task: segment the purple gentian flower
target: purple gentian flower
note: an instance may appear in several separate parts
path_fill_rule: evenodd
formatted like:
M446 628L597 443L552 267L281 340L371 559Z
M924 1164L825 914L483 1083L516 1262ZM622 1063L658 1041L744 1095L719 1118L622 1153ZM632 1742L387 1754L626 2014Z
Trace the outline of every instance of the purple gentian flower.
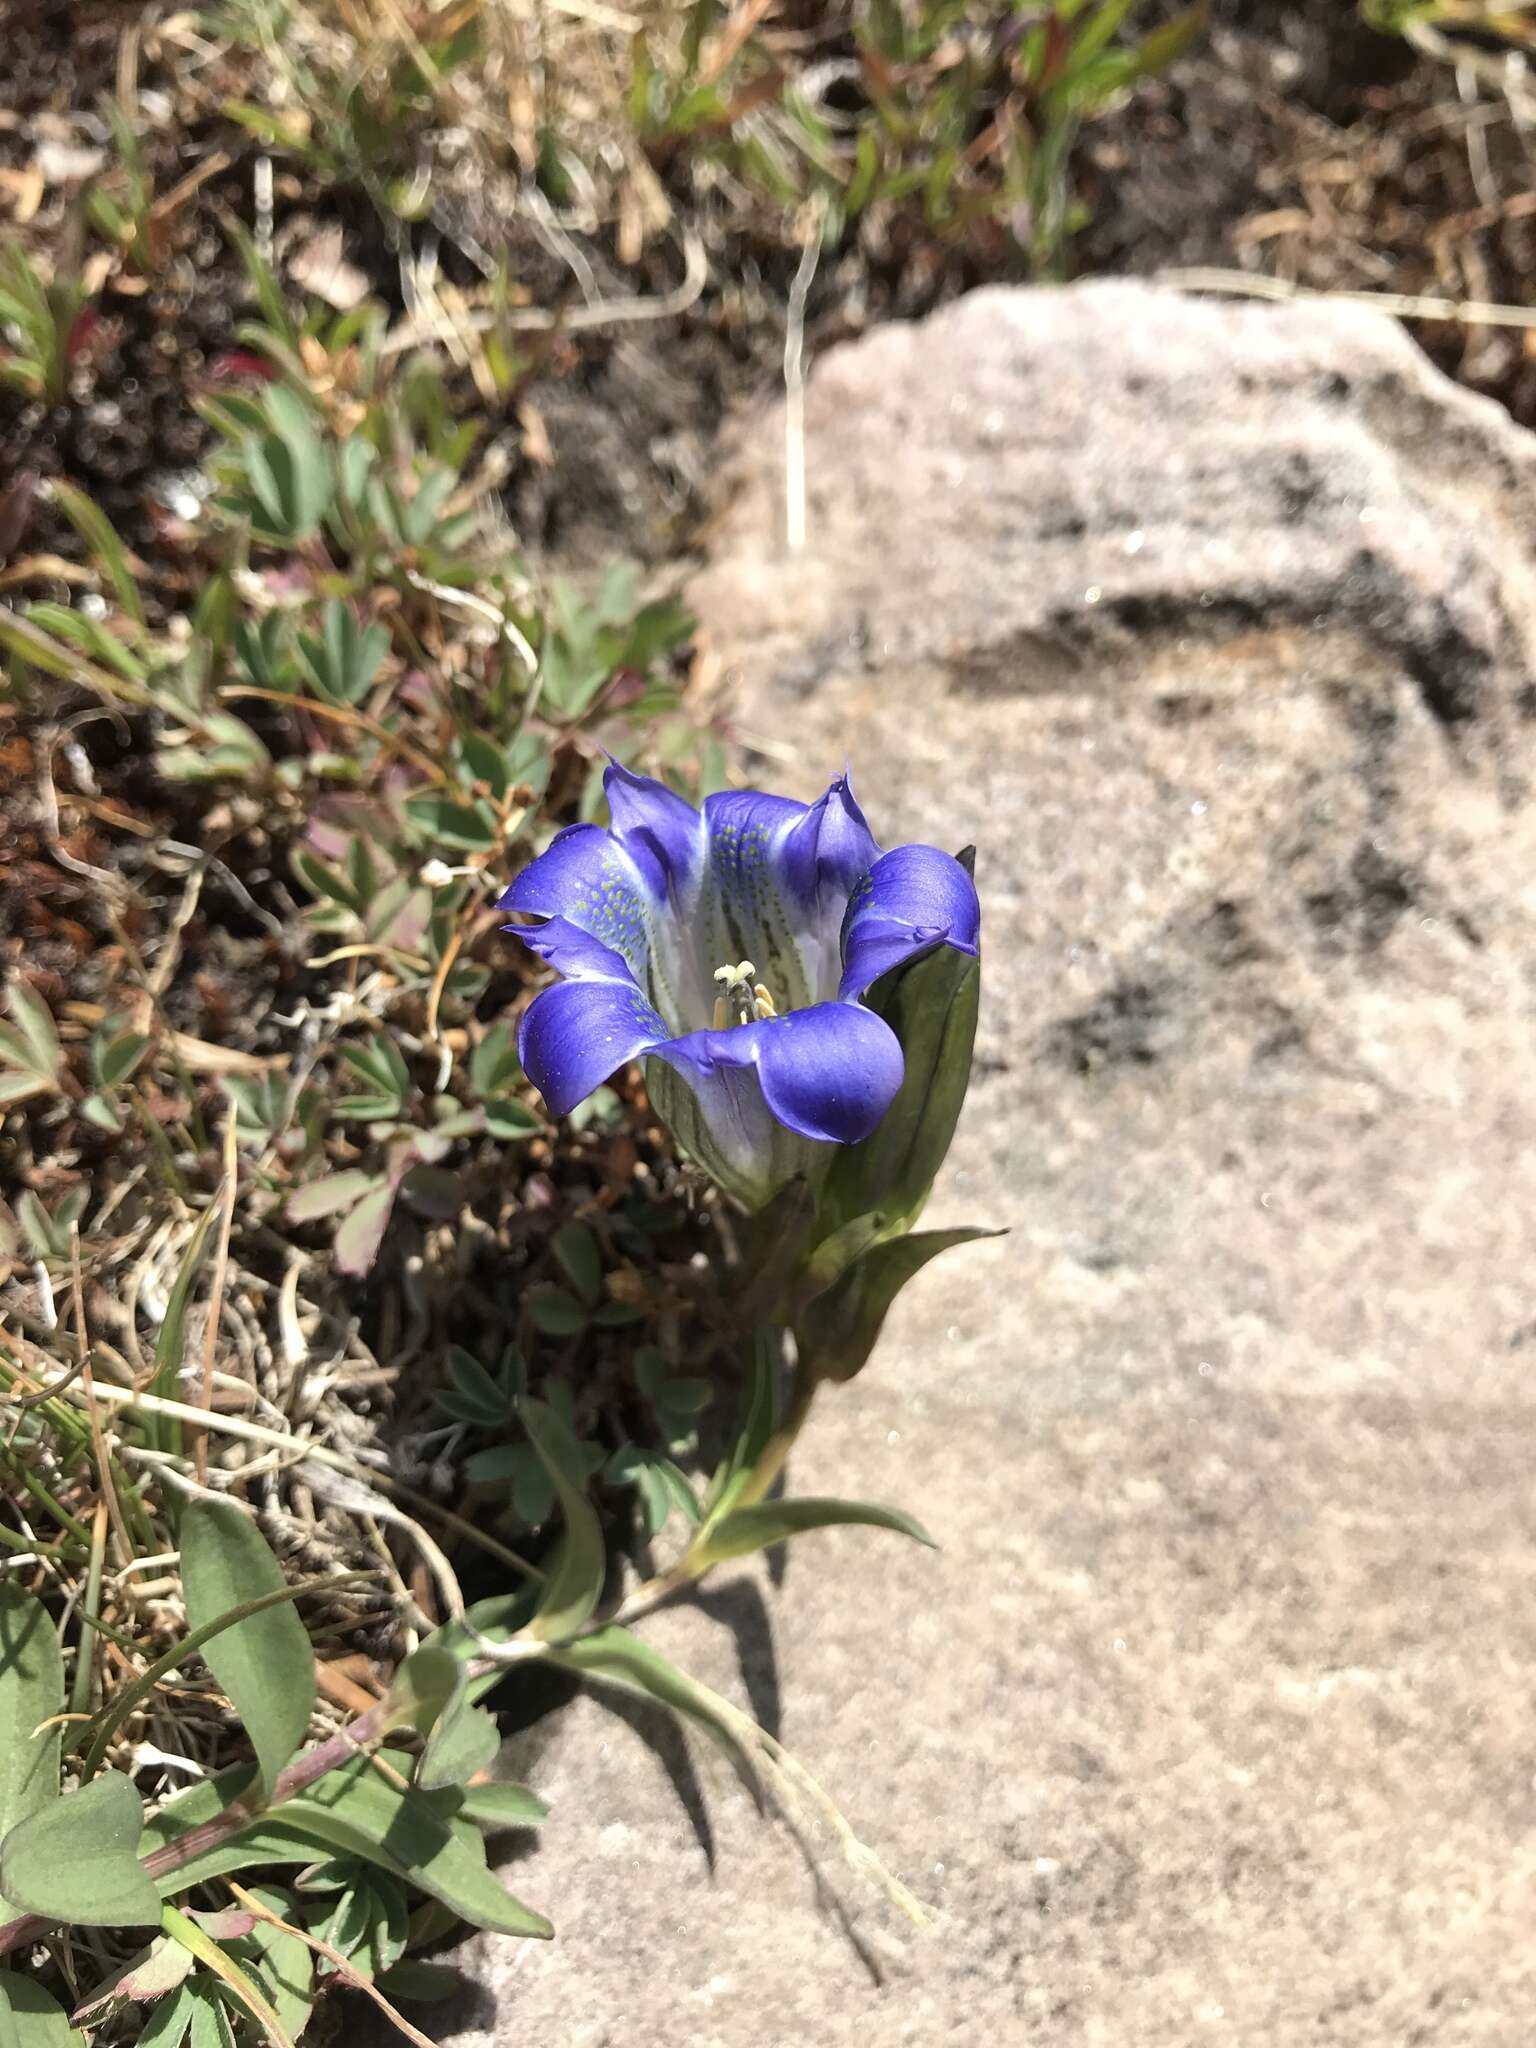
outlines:
M928 845L906 845L881 854L844 776L813 806L755 791L717 793L696 809L666 787L614 763L604 777L612 825L564 828L504 892L499 907L543 922L507 927L565 977L535 999L522 1020L518 1050L553 1115L562 1116L629 1060L645 1059L652 1101L682 1147L747 1207L758 1207L797 1173L813 1175L830 1160L829 1146L859 1142L877 1126L901 1086L904 1054L891 1028L860 1001L877 978L941 944L977 954L980 908L971 878L956 859Z

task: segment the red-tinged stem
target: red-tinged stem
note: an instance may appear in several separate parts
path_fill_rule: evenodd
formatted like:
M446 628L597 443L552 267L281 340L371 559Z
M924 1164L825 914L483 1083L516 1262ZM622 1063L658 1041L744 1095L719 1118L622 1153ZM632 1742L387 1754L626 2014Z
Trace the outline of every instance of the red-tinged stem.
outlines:
M291 1762L278 1776L265 1812L300 1793L387 1734L398 1705L388 1697ZM155 1881L174 1874L251 1823L258 1815L237 1800L214 1818L189 1830L142 1860L145 1873ZM45 1916L25 1915L0 1926L0 1957L39 1941L55 1922Z

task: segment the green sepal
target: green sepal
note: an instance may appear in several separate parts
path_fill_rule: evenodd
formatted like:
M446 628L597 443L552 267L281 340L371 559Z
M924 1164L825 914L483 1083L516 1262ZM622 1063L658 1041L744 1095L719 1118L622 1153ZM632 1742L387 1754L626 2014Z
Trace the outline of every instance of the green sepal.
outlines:
M806 1306L794 1330L802 1369L809 1370L818 1381L848 1382L860 1371L871 1354L890 1307L901 1287L931 1260L951 1247L1007 1234L999 1231L972 1227L904 1235L876 1243L853 1260L834 1283Z
M940 945L914 962L881 978L866 996L866 1004L888 1023L902 1045L905 1065L903 1083L889 1111L866 1140L837 1152L820 1193L816 1274L824 1282L840 1270L831 1242L840 1240L845 1252L857 1250L859 1242L907 1230L920 1214L952 1140L969 1081L979 1006L980 961L950 946Z

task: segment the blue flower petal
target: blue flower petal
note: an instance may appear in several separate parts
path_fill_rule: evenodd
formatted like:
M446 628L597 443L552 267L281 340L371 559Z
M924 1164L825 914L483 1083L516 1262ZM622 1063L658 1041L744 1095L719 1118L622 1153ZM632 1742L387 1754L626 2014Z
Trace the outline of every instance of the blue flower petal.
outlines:
M688 908L701 880L706 860L706 835L701 813L659 781L635 774L614 760L605 771L604 786L616 836L657 899L670 898L676 907Z
M942 943L974 956L978 951L980 907L973 881L956 859L931 846L905 845L882 855L851 896L843 929L843 972L839 992L845 1002L861 996L881 975Z
M504 927L558 973L572 979L617 981L633 986L637 985L628 961L582 927L563 917L552 917L539 924Z
M667 1034L663 1020L631 981L567 980L541 993L525 1013L519 1031L519 1054L526 1072L542 1093L551 1116L561 1118L627 1062L642 1055Z
M744 1108L734 1075L754 1069L770 1118L803 1138L836 1143L856 1143L876 1127L900 1088L904 1067L900 1045L891 1029L871 1012L851 1003L828 1002L779 1017L717 1031L697 1032L649 1050L685 1074L697 1093L707 1122L715 1100L739 1122Z
M783 851L789 833L807 814L807 807L793 800L754 791L730 791L708 796L703 809L709 844L710 884L703 909L709 926L706 947L714 966L750 959L772 990L779 1010L802 1007L821 993L798 942L804 915L787 887L782 869Z
M762 1033L758 1067L768 1107L778 1120L802 1136L847 1144L859 1142L879 1124L901 1086L905 1066L900 1043L885 1022L860 1006L839 1002L820 1004L757 1027Z
M808 807L797 800L753 790L725 790L707 796L702 810L713 859L724 846L728 860L734 857L730 850L735 845L756 841L776 844L783 834L807 813Z
M595 825L575 825L558 832L546 850L518 874L497 904L506 911L564 918L621 956L636 978L644 981L650 948L647 921L655 906L641 874L611 834Z
M880 858L880 851L845 776L836 779L822 798L791 826L784 838L779 867L789 886L806 905L835 903L839 919L849 894Z

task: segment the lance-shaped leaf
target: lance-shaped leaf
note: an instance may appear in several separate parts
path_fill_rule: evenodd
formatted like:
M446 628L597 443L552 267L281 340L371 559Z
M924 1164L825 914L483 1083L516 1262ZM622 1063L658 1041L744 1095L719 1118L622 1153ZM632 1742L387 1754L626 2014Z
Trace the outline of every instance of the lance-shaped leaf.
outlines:
M563 1531L529 1632L545 1641L557 1641L574 1634L590 1617L601 1594L606 1568L606 1552L599 1520L586 1495L580 1449L571 1431L547 1404L528 1398L519 1403L519 1413L531 1442L554 1487L563 1518Z
M267 1920L257 1919L246 1941L252 1976L259 1982L285 2031L297 2041L307 2024L314 2002L315 1959L312 1950L295 1934ZM277 1887L252 1886L251 1895L286 1922L295 1916L291 1898Z
M754 1330L748 1344L742 1398L742 1412L736 1436L712 1478L703 1503L703 1520L694 1548L704 1540L717 1519L727 1512L746 1486L770 1438L777 1419L777 1382L782 1364L782 1337L776 1330L760 1327Z
M754 1760L743 1734L754 1725L730 1705L626 1629L615 1624L595 1631L551 1653L552 1661L597 1683L605 1684L664 1708L697 1726L726 1753L755 1792L759 1785Z
M352 1168L325 1175L299 1188L289 1195L286 1205L287 1219L293 1223L307 1223L349 1208L378 1184L376 1177L360 1169Z
M427 1893L473 1924L489 1930L547 1939L554 1932L547 1919L518 1902L487 1868L484 1847L474 1827L440 1813L434 1797L387 1780L368 1757L357 1756L320 1779L307 1791L258 1816L249 1828L197 1856L164 1883L177 1893L220 1874L259 1864L314 1862L317 1847L354 1854ZM239 1779L221 1773L221 1780L200 1786L169 1804L150 1827L156 1843L169 1842L214 1816L237 1790Z
M844 1382L853 1378L870 1357L891 1304L903 1285L935 1257L951 1247L1005 1234L975 1227L904 1235L875 1244L856 1258L830 1287L809 1303L795 1329L799 1356L820 1381Z
M18 978L8 987L7 1002L15 1026L0 1024L0 1110L33 1094L57 1090L64 1065L63 1054L49 1010L28 984Z
M55 1629L43 1605L10 1582L0 1582L0 1842L17 1826L58 1799L62 1726L56 1721L46 1724L65 1709L65 1683L62 1657ZM0 1923L23 1910L0 1892Z
M198 1974L183 1990L192 2007L187 2048L238 2048L231 2008L215 1980L206 1974Z
M705 1539L690 1553L698 1565L720 1563L744 1556L804 1532L839 1525L861 1525L891 1530L908 1536L929 1547L937 1547L933 1539L916 1519L903 1511L878 1505L814 1497L771 1500L731 1510L713 1523Z
M472 1702L466 1661L431 1641L419 1647L404 1663L391 1690L393 1713L428 1737L415 1774L415 1784L426 1792L461 1784L493 1760L501 1744L495 1718Z
M203 1651L204 1660L239 1715L256 1753L262 1785L269 1794L278 1774L304 1739L315 1699L313 1656L307 1633L292 1604L283 1603L252 1614L210 1639ZM198 1499L185 1510L181 1530L183 1588L189 1625L195 1631L245 1603L282 1590L286 1582L274 1555L253 1522L230 1503Z
M544 1801L524 1785L510 1781L492 1781L476 1785L459 1787L455 1813L488 1830L538 1826L548 1815L548 1808Z
M138 2038L138 2048L180 2048L187 2041L197 2000L194 1984L185 1984L154 2008Z
M51 498L75 528L100 569L104 571L124 612L142 628L147 621L130 558L119 532L99 506L82 490L59 477L51 482Z
M185 1947L212 1976L224 1984L232 1998L249 2013L273 2048L294 2048L294 2043L283 2027L278 2014L257 1985L226 1950L192 1919L169 1903L162 1905L162 1922L168 1936Z
M130 1780L119 1773L106 1773L37 1812L9 1832L0 1846L0 1890L24 1911L71 1924L120 1928L156 1924L160 1917L160 1897L137 1857L143 1822L141 1798Z
M415 1782L426 1792L463 1784L493 1761L500 1750L500 1732L492 1715L461 1692L438 1718L418 1764Z

